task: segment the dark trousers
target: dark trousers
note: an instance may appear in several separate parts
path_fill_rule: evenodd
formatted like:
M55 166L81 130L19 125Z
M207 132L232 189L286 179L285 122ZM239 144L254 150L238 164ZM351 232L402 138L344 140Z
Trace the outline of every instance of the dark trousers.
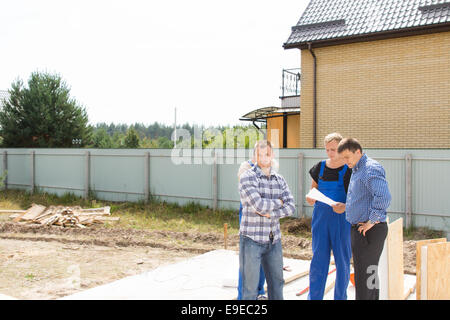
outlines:
M376 224L366 232L365 236L358 231L358 225L353 225L351 229L351 242L353 259L355 282L355 300L379 300L379 289L378 266L379 261L387 234L388 230L387 224L385 222Z

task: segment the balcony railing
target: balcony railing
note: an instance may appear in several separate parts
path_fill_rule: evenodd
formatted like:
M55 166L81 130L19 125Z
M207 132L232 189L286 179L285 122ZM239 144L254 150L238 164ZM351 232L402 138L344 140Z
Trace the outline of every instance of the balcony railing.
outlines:
M299 96L300 94L300 86L301 72L300 74L301 69L299 68L295 68L291 69L283 69L282 76L282 86L281 84L282 93L281 98L285 97L294 96Z

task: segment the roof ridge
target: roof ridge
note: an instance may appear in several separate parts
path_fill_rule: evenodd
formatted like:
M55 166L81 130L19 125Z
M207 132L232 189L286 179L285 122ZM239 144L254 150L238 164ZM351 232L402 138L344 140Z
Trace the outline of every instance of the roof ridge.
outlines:
M444 2L442 3L435 4L420 6L419 5L418 10L423 11L433 10L437 10L446 8L450 8L450 2Z
M338 20L333 20L315 23L306 24L293 26L292 29L293 31L298 30L304 28L312 28L317 27L317 28L330 26L341 25L345 25L346 22L345 19L336 19Z
M354 41L360 41L369 37L396 36L418 34L425 32L431 32L450 31L450 0L410 0L406 1L402 0L362 1L356 0L311 0L295 26L291 27L291 34L283 47L288 48L304 46L308 43L319 42L324 45L347 39Z

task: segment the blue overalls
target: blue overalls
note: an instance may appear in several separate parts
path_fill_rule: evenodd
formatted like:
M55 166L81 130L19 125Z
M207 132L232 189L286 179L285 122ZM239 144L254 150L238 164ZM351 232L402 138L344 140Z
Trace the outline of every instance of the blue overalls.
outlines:
M330 263L330 251L333 250L333 254L336 267L336 278L334 294L334 300L347 300L347 289L350 276L351 242L350 234L351 224L345 220L345 213L339 214L333 211L332 207L322 202L316 201L314 208L312 219L312 245L313 257L310 266L310 275L309 273L310 285L308 299L315 300L319 300L323 299L324 292ZM346 201L346 194L344 184L344 176L348 168L346 164L340 172L338 181L325 181L322 179L326 162L324 159L321 163L318 185L318 190L328 197L335 201L345 203Z
M265 291L264 288L265 280L265 276L264 271L262 266L261 264L260 271L260 276L258 286L258 295L264 295ZM237 300L242 300L242 276L240 272L239 271L238 284L238 295ZM242 208L242 203L240 203L239 216L239 223L240 225L242 215L242 211L243 207ZM250 165L253 167L255 165L249 160Z

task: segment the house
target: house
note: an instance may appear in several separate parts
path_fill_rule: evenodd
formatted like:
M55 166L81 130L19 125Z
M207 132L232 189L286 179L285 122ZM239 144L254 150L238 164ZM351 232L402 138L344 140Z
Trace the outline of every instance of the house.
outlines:
M299 148L300 144L299 138L300 136L300 77L300 69L296 68L292 69L283 69L282 78L282 83L281 87L282 91L280 98L281 102L281 107L272 106L259 108L247 113L240 118L241 121L251 121L256 128L261 129L261 124L265 124L267 136L266 137L276 148Z
M301 71L299 142L299 148L321 148L323 139L328 133L337 131L343 135L357 138L365 148L450 148L450 1L446 0L311 0L283 47L287 49L299 49L301 54Z

